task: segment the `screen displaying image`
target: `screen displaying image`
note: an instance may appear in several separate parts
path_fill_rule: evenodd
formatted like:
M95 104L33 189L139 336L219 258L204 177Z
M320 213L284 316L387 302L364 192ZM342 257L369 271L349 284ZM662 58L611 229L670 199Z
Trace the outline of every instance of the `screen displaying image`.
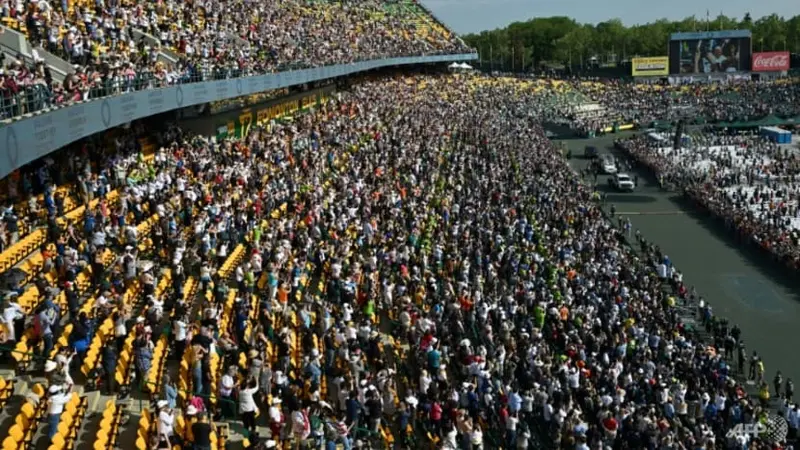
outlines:
M748 64L744 63L750 59L749 38L713 39L685 40L678 42L679 48L679 65L681 74L724 73L729 73L747 70Z

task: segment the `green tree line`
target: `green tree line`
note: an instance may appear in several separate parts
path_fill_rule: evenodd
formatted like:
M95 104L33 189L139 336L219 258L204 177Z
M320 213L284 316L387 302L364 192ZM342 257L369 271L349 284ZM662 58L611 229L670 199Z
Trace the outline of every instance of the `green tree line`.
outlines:
M461 36L467 44L478 50L482 64L505 69L526 70L544 63L553 63L574 66L587 64L591 61L596 61L600 64L614 64L634 57L663 56L668 55L668 41L671 33L680 32L751 29L753 35L752 44L754 52L787 50L800 54L800 15L788 19L774 14L760 18L754 21L748 12L741 20L723 15L706 18L688 17L679 21L661 20L641 25L626 26L618 18L596 24L581 24L568 17L535 18L524 22L513 22L508 27Z

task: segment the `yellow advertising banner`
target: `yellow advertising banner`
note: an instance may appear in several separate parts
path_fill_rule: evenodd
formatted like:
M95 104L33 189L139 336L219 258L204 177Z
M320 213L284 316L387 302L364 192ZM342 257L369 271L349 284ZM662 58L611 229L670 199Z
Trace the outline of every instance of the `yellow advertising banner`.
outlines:
M669 74L669 58L665 56L663 57L635 58L632 59L632 76L636 77L639 76L665 76Z
M257 111L256 116L256 123L261 124L273 119L292 115L299 110L303 110L317 105L318 97L316 93L299 98L296 98L285 102L274 104L266 108ZM323 103L327 100L324 94L320 94L319 102Z

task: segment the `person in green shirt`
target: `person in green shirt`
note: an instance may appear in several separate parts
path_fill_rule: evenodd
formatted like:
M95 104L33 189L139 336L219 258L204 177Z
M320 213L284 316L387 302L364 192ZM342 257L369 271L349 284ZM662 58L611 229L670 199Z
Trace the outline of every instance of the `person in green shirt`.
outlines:
M538 303L534 309L534 316L536 323L537 328L542 329L545 323L545 311L543 307L540 305Z
M253 245L257 247L260 243L262 235L262 228L260 224L258 224L254 227L253 232Z
M255 285L255 275L251 267L245 273L244 281L245 289L246 293L252 293Z
M370 318L371 320L375 313L375 307L374 300L370 299L365 304L363 310L364 314L369 318Z

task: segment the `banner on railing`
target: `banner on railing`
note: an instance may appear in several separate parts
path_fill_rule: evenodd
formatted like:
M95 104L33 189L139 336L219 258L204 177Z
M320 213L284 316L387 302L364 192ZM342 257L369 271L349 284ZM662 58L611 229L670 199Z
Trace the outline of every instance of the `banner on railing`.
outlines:
M473 60L477 59L477 54L459 54L393 58L286 72L243 78L193 83L149 90L145 90L122 95L97 99L13 119L10 124L0 127L0 148L4 149L4 155L0 155L0 178L4 178L19 167L42 157L71 143L109 128L116 127L135 120L185 107L276 89L338 77L379 68L402 65Z
M225 126L218 127L217 138L219 140L229 137L241 138L247 136L253 124L254 125L264 125L271 120L289 117L299 111L303 111L316 106L326 103L328 99L324 91L318 90L302 96L297 96L287 100L279 100L273 104L260 107L254 110L249 108L243 109L237 117L229 118Z
M261 103L277 98L285 96L289 93L287 88L275 90L255 93L257 94L236 97L210 103L209 111L212 115L234 110Z

